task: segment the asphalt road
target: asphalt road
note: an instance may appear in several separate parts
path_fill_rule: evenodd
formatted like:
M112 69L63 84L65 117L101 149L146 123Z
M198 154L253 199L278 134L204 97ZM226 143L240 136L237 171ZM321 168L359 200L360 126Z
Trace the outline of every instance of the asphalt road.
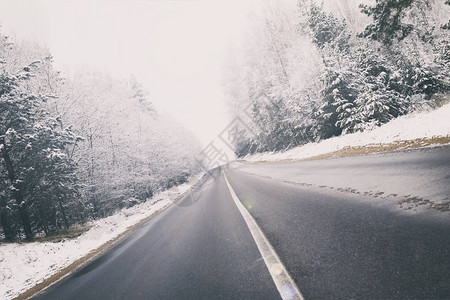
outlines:
M283 164L234 164L227 171L230 182L242 203L246 206L270 241L306 299L450 299L450 213L423 208L408 210L399 207L398 202L407 199L425 199L437 201L450 197L450 146L373 155ZM384 191L384 195L396 192L395 197L379 196Z
M224 169L238 197L255 219L306 299L450 299L450 213L427 209L414 212L402 210L396 204L397 198L386 198L334 188L329 175L323 176L326 184L320 186L320 176L315 176L313 184L305 184L301 179L312 180L308 174L322 171L339 173L340 168L348 169L348 175L339 176L336 186L347 180L356 185L355 173L365 182L375 169L382 182L388 175L394 183L396 176L402 177L402 192L409 183L412 191L417 190L417 174L410 170L430 169L429 174L420 180L438 189L432 196L428 191L426 197L439 199L448 192L442 178L449 178L448 147L355 158L353 170L348 158L316 162L300 162L289 164L257 165L232 164ZM201 192L189 194L167 210L153 218L100 258L48 289L45 293L32 299L281 299L261 256L247 227L231 197L221 170L217 169L203 182ZM361 192L374 185L365 183L358 186ZM377 191L387 186L375 185ZM405 180L410 175L416 180Z
M204 183L201 193L195 193L199 197L193 204L190 193L178 203L153 218L106 254L76 273L53 286L46 293L32 299L68 299L81 300L122 299L126 300L137 299L280 299L278 292L248 229L231 197L220 170L214 170Z

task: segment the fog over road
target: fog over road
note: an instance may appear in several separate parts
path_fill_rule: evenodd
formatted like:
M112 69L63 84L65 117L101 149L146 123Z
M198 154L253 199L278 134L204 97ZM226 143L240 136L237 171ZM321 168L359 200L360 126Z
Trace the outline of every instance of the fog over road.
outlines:
M254 218L306 299L450 299L450 213L434 209L414 208L418 201L427 200L438 203L450 195L448 183L450 176L450 148L446 146L418 150L356 157L281 164L254 164L234 163L212 171L193 193L188 193L176 203L141 226L119 244L84 268L51 287L43 294L32 299L281 299L267 267L244 220L232 199L224 177L225 173L238 198ZM413 206L410 210L401 209L397 202L409 199L404 207Z

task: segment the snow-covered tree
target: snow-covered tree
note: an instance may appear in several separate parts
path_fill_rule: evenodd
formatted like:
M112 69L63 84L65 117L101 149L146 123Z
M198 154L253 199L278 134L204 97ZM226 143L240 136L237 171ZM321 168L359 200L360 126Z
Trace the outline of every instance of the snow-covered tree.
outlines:
M4 73L0 75L0 148L2 159L2 168L0 169L3 174L2 178L7 178L7 188L6 193L11 195L15 201L14 208L18 210L23 229L27 239L32 239L33 235L28 207L25 197L25 192L21 176L27 169L22 169L17 165L20 160L20 156L15 159L13 155L17 153L20 155L24 149L21 146L16 152L14 140L18 138L22 138L26 139L27 130L33 125L29 123L29 118L32 117L37 106L36 99L34 96L24 94L19 91L19 84L20 80L25 80L30 76L28 72L24 71L17 74L12 74ZM8 201L2 201L3 206L13 204ZM4 206L2 210L12 209L8 206ZM7 224L10 220L6 219L3 223ZM5 214L1 216L7 219L8 215Z
M377 0L374 6L362 5L362 12L372 18L372 22L368 25L360 36L365 37L380 43L386 55L399 71L406 84L396 92L415 98L421 98L428 100L435 94L448 92L449 86L448 75L442 62L437 61L445 51L441 48L448 44L447 32L439 26L439 20L434 17L433 10L440 9L440 5L428 0L410 0L406 1L386 0Z
M265 3L261 19L256 19L243 47L234 49L234 53L225 69L224 88L234 116L246 121L247 130L240 130L235 142L238 156L254 151L272 151L282 150L310 141L366 129L383 124L398 116L423 108L436 105L436 99L445 99L450 87L449 41L446 26L450 9L443 1L417 0L406 1L388 0L377 0L359 7L360 1L353 0L329 1L309 1L299 0L297 13L287 2L273 1ZM267 100L261 101L260 94Z
M373 40L378 41L386 45L391 45L395 40L400 41L407 37L413 29L413 25L404 20L405 11L412 6L414 0L376 0L376 4L374 6L366 5L361 5L362 12L373 18L373 23L367 26L361 36L368 37Z
M0 111L1 115L0 128L0 145L2 157L2 171L6 174L9 181L9 192L15 200L15 208L18 212L21 220L24 233L27 239L33 239L33 227L48 229L50 225L60 227L59 221L69 227L69 221L64 206L69 198L76 194L74 168L65 153L66 146L73 142L73 136L68 132L59 132L56 120L52 120L41 107L42 98L29 93L23 86L33 76L32 69L36 68L36 62L15 74L4 73L0 75ZM40 223L35 220L33 212L46 212L46 216L40 216ZM52 220L48 219L49 208L54 210ZM52 197L48 193L48 189L52 189ZM36 206L40 208L35 211Z
M318 138L327 138L338 135L349 130L353 125L354 121L352 117L354 106L354 102L357 96L357 75L354 62L349 50L350 46L350 34L347 29L346 22L338 19L331 14L324 11L322 6L312 4L309 13L308 24L313 42L320 50L325 68L324 72L321 76L325 87L321 90L322 102L319 108L315 113L315 116L319 122L316 129Z
M36 44L25 42L16 44L0 34L0 226L0 236L12 241L24 234L28 240L35 235L52 234L75 223L106 216L123 207L145 201L155 193L186 181L190 175L201 170L195 156L201 151L200 144L194 136L174 121L157 114L145 89L134 79L128 81L115 79L107 74L90 71L64 75L53 68L52 58L50 52Z

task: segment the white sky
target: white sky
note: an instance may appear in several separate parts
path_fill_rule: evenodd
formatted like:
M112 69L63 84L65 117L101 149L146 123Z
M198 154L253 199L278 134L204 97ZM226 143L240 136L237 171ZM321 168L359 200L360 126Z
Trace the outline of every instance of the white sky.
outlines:
M92 1L36 1L0 0L0 21L2 25L1 31L20 38L34 39L49 48L54 57L57 69L73 71L85 66L98 70L105 70L118 77L127 77L132 74L150 91L153 102L162 113L171 115L196 134L205 145L214 138L228 125L225 102L221 90L221 65L229 44L239 42L242 36L248 14L253 14L260 6L261 0L192 0Z

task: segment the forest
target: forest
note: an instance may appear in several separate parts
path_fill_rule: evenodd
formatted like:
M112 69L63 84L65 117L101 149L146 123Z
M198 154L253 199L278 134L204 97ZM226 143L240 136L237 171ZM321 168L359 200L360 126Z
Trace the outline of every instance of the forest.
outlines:
M375 0L362 5L360 0L322 1L297 0L293 1L267 0L261 14L255 11L245 32L243 42L232 45L223 65L223 90L233 118L239 120L231 138L238 157L258 152L279 151L345 134L368 130L384 124L399 116L417 111L431 109L449 101L450 71L450 0ZM106 73L87 70L66 74L56 70L49 50L31 41L16 41L0 32L0 241L32 240L37 237L52 235L77 224L108 216L120 209L145 201L154 194L186 181L188 177L202 169L197 157L201 150L200 143L195 136L175 121L158 113L142 84L135 78L115 78Z
M199 141L192 134L172 120L159 114L155 109L147 92L134 77L127 80L113 78L107 74L87 70L65 75L54 69L51 53L39 45L29 41L14 41L7 36L0 34L0 241L32 240L37 237L52 235L77 224L107 216L124 207L128 207L147 200L155 193L186 181L190 175L199 171L196 155L201 150Z
M356 0L328 1L316 1L298 0L294 5L281 1L270 1L261 16L254 14L252 25L246 34L244 45L234 47L224 66L223 85L229 107L234 117L241 121L232 138L236 155L240 157L257 152L274 151L283 151L300 145L354 132L369 130L386 123L395 118L415 111L431 109L449 101L450 69L450 20L450 0L381 0L371 1L366 4Z

